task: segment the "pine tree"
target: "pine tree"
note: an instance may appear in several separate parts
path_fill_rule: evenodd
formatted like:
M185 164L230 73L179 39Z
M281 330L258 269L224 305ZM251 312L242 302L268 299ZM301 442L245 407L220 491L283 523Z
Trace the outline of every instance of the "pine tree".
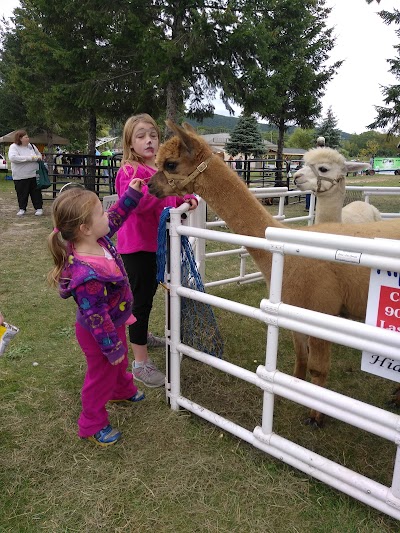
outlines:
M341 143L341 134L340 130L336 128L337 124L337 120L333 113L332 109L333 108L329 107L327 113L326 118L323 119L321 123L316 130L316 138L321 136L325 138L325 146L336 149L340 147Z
M382 88L382 93L384 97L384 102L386 106L376 106L377 116L374 122L367 126L369 129L380 128L386 129L388 135L400 135L400 44L394 46L398 53L396 59L387 59L390 66L389 70L399 82L399 84L385 87ZM393 23L399 25L399 28L395 30L397 36L400 38L400 11L398 9L393 13L386 11L380 11L379 15L387 25ZM366 0L370 3L371 1Z
M285 133L290 125L297 125L303 128L312 128L321 111L321 100L328 82L333 76L341 61L336 62L329 67L325 64L334 45L333 28L328 28L326 21L332 8L326 7L326 0L254 0L254 2L243 2L242 26L232 34L233 65L238 64L236 80L228 78L224 86L224 95L243 107L246 113L255 113L277 127L279 132L277 155L277 167L282 168L284 137ZM277 172L277 183L281 179Z
M232 132L230 136L230 140L226 143L225 148L228 154L235 156L241 154L245 156L244 168L245 180L248 185L250 182L250 168L247 162L248 156L261 157L266 151L262 136L256 120L254 116L248 116L242 115L239 119L237 124Z

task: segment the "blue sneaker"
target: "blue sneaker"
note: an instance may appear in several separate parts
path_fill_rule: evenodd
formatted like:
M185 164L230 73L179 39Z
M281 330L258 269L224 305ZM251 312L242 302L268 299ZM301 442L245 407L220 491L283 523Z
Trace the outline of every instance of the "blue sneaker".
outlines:
M110 446L114 444L120 440L122 436L121 432L115 429L114 430L110 424L93 435L85 438L88 440L102 447Z
M141 401L145 399L145 393L139 390L137 390L136 394L133 396L127 399L111 400L108 402L112 403L129 402L127 403L137 402Z

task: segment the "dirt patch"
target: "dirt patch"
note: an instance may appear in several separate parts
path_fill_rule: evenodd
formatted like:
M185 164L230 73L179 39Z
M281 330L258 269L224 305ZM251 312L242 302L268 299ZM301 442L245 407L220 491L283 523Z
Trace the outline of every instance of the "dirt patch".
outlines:
M45 217L38 217L34 215L34 210L32 205L28 205L27 213L21 217L17 217L18 205L15 190L5 192L3 191L0 196L0 210L2 222L2 234L3 238L12 236L14 243L16 235L23 236L24 240L37 233L41 226L44 218L47 218L46 213L46 206L44 207L45 211ZM47 212L51 211L48 207Z
M15 215L18 210L18 206L16 202L16 197L15 200L15 204L14 206L14 202L10 201L9 195L6 196L4 193L0 196L0 205L2 217L7 217L12 215L13 213L15 217Z
M3 231L3 236L11 236L19 234L23 231L25 237L30 235L36 234L39 226L39 221L26 221L22 222L16 222Z

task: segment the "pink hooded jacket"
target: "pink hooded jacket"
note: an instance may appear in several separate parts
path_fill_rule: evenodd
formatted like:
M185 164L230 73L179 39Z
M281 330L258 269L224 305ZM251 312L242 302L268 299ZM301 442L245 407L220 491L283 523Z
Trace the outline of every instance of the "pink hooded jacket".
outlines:
M161 199L159 199L149 193L147 185L143 185L142 190L143 196L137 208L131 212L124 224L117 233L117 249L120 254L128 254L142 251L157 252L157 235L159 222L161 213L165 207L179 207L186 199L193 198L197 201L195 195L187 195L183 197L171 196ZM135 168L129 164L126 164L119 169L116 178L115 186L119 197L121 197L127 189L130 182L134 177L142 179L146 184L157 170L145 165L139 164L135 174Z

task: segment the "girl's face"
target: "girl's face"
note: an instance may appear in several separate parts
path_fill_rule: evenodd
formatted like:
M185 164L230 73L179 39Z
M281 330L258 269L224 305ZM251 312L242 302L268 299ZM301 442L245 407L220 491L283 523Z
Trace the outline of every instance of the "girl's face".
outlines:
M131 143L131 148L136 154L140 156L148 163L154 163L156 154L158 150L159 144L158 134L157 131L151 123L145 122L139 122L135 127L132 134Z
M109 221L107 213L104 210L101 202L98 198L93 209L92 217L90 225L91 230L95 236L96 240L108 234L110 230L109 225Z

